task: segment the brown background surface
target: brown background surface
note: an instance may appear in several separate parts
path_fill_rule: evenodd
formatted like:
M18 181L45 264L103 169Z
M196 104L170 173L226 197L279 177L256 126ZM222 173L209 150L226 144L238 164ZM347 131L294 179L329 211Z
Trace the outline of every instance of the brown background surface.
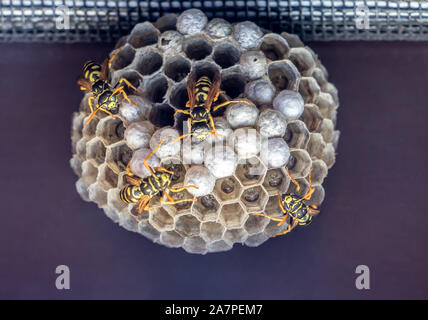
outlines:
M75 191L74 183L76 179L68 163L71 156L70 137L71 113L76 110L82 96L74 82L87 58L102 61L111 45L56 45L0 44L0 111L1 115L0 198L0 298L82 298L199 299L289 299L338 298L361 299L386 298L428 298L428 260L426 248L428 243L427 181L428 57L428 43L308 43L318 53L330 74L330 80L338 87L341 104L338 117L338 127L342 132L336 164L325 182L326 198L320 215L311 226L297 230L286 237L273 239L257 248L236 246L229 252L203 256L186 254L182 249L168 249L152 243L143 237L129 232L112 223L95 204L83 202ZM58 291L55 287L55 267L62 263L71 268L71 291ZM371 290L360 291L355 288L355 267L362 264L369 266L371 273Z

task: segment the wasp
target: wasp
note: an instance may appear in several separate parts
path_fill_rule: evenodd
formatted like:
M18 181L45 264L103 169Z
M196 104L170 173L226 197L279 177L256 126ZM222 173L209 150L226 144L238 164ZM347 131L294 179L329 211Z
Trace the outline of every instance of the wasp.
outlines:
M281 226L286 220L290 215L291 221L287 229L284 231L273 236L275 237L286 234L292 230L298 225L303 226L309 225L312 221L312 216L320 212L315 205L309 206L302 201L306 200L310 200L313 193L315 189L312 187L311 180L311 175L312 167L309 172L308 181L309 179L309 191L302 197L298 197L297 195L288 193L281 195L278 191L278 197L279 203L281 210L285 215L281 218L277 218L271 217L265 214L259 213L255 213L254 215L264 216L274 221L279 221L278 226ZM296 185L296 189L297 193L300 189L300 184L291 176L287 167L286 171L291 180Z
M187 120L188 134L183 135L178 138L179 139L189 136L194 136L201 141L206 140L210 133L216 136L214 121L211 113L231 103L240 103L253 104L245 100L229 100L218 105L211 109L212 104L218 100L220 94L226 93L224 91L220 91L221 77L219 71L215 75L212 82L208 76L202 76L197 79L194 71L189 76L187 83L187 91L189 99L186 105L187 110L180 109L175 112L174 116L181 113L189 116Z
M136 91L138 91L127 79L121 78L113 88L108 82L108 70L110 67L112 62L121 49L120 47L111 57L110 59L105 59L102 65L99 64L93 61L86 62L83 68L83 72L77 81L78 84L82 90L86 90L93 93L88 99L88 103L91 110L91 114L87 122L90 123L96 113L100 110L108 114L114 119L114 114L117 114L119 110L119 106L118 95L121 94L130 104L137 105L131 101L127 95L124 89L125 88L124 84ZM92 102L96 97L97 101L96 107L94 110Z
M137 203L137 211L139 215L144 211L149 211L154 208L149 208L149 201L158 194L161 194L167 197L168 201L164 202L160 199L163 204L174 204L182 202L193 202L197 200L195 198L189 199L174 200L166 191L177 192L190 188L194 188L198 189L198 187L193 185L185 186L178 188L172 188L170 186L174 172L162 167L150 167L147 162L150 158L162 144L165 139L165 137L154 150L150 152L148 156L144 160L144 165L151 175L145 178L140 178L134 175L129 168L130 163L127 165L125 178L128 184L125 185L120 191L120 199L126 203Z

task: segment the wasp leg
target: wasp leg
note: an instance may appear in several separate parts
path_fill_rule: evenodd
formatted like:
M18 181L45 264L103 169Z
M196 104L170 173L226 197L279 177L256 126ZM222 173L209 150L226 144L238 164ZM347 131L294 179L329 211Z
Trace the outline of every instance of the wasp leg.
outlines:
M296 220L294 220L291 226L290 224L287 229L284 231L273 236L274 237L275 237L287 234L288 233L295 228L296 225L297 227L298 221Z
M113 53L108 61L108 67L110 70L111 66L111 65L113 61L123 48L125 46L121 46L123 47L120 47Z
M150 196L146 195L140 199L140 200L137 205L137 210L138 214L141 214L147 208L149 201L151 198Z
M315 190L312 186L311 178L312 166L309 171L308 179L309 185L309 190L307 194L301 199L304 200L302 199L306 200L310 200L312 195Z
M162 202L164 204L175 204L185 202L193 202L197 200L196 198L191 198L187 199L173 200L172 201Z
M214 99L213 98L213 102L216 102L218 99L220 95L220 94L224 94L227 92L220 90L219 90L216 95Z
M218 109L232 103L245 103L251 105L253 105L254 104L246 100L230 100L228 101L227 101L216 106L211 110L214 112L218 110Z
M94 110L92 105L92 101L96 98L94 96L90 96L88 99L88 104L90 108L91 112L91 114Z
M253 215L263 216L270 219L270 220L277 221L282 221L282 219L271 217L265 214L261 213L253 213Z
M128 96L124 90L124 88L125 87L121 86L117 88L116 88L110 96L110 97L116 94L121 93L123 95L124 99L128 101L129 103L133 105L138 106L137 104L130 100Z
M281 195L278 190L278 197L279 205L282 211L285 215L284 216L281 220L279 224L278 222L278 226L282 225L286 220L288 216L288 212L287 211L283 205L282 201L281 200Z
M164 138L163 138L156 148L152 150L144 160L144 162L143 160L144 165L149 172L154 178L155 176L152 168L148 165L147 160L152 157L152 156L156 151L163 143L165 141L166 137Z
M296 191L299 191L300 190L300 186L298 182L293 178L289 172L288 167L284 168L286 169L286 172L288 176L289 176L291 180L296 186Z
M124 78L120 78L118 82L118 84L120 84L124 83L129 87L133 89L135 91L141 94L143 94L143 92L131 84L128 80Z
M208 114L209 119L211 127L212 127L213 131L211 131L211 135L212 133L213 135L219 137L217 136L222 136L221 134L217 134L215 130L215 126L213 118L211 114Z
M165 172L170 174L174 174L174 172L166 169L167 168L161 167L154 167L153 169L156 171L160 171Z
M172 192L179 192L186 189L192 188L199 189L197 186L193 185L187 185L189 186L185 186L178 188L171 188L173 187L167 188Z
M190 115L190 111L187 110L177 109L174 114L174 117L176 117L178 113L182 113L188 115Z
M106 113L112 117L114 120L115 118L115 117L112 113L107 110L103 108L102 109L102 104L101 106L97 105L97 107L92 113L89 118L87 122L89 124L92 120L96 113L100 110Z

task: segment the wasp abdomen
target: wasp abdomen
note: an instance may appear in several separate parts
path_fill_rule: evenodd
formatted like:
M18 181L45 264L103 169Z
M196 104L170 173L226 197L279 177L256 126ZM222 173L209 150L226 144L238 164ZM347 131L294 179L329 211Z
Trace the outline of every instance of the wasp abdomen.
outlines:
M139 186L129 185L127 185L121 189L120 194L120 198L123 202L128 203L135 203L139 201L143 194L142 193Z
M84 65L83 72L84 78L88 80L92 83L95 83L99 78L100 80L102 66L97 63L93 61L89 61Z

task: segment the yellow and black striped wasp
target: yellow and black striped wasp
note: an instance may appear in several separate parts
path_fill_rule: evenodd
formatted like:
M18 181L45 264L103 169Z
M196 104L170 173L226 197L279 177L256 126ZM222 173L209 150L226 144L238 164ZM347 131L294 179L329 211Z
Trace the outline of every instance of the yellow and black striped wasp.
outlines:
M110 59L106 58L102 65L100 65L93 61L89 61L84 65L82 74L77 81L82 90L87 90L93 94L88 98L88 103L91 110L91 114L88 120L88 124L92 120L96 113L100 110L108 114L114 118L114 114L117 114L119 110L119 106L118 95L121 93L128 102L134 105L137 105L131 101L124 90L124 84L136 91L138 91L127 79L121 78L113 88L108 82L108 70L112 62L121 49L120 47L112 56ZM94 110L92 103L95 98L97 99L96 107Z
M229 100L217 105L211 109L212 104L218 100L220 94L224 93L224 91L220 91L221 80L221 76L219 72L215 73L212 83L208 76L202 76L196 79L196 72L190 72L187 83L187 91L189 99L185 106L190 110L185 110L179 109L175 112L174 116L181 113L189 116L187 120L188 133L179 137L179 139L189 136L194 136L201 141L205 141L210 133L216 136L214 121L211 112L215 112L220 108L232 103L241 103L252 104L251 102L244 100Z
M285 235L292 230L298 225L305 226L311 223L313 215L314 215L320 212L315 205L309 206L302 201L306 200L310 200L315 189L311 186L311 175L312 167L309 172L308 181L309 179L309 191L302 197L298 197L297 195L288 193L281 195L278 191L278 198L280 207L284 215L282 218L277 218L271 217L265 214L259 213L255 213L254 215L264 216L274 221L278 221L278 227L285 223L290 214L291 220L289 225L286 230L273 236ZM286 171L291 180L296 185L296 189L297 193L300 189L300 184L291 176L287 167Z
M161 194L167 197L168 201L161 203L166 204L174 204L182 202L193 202L197 200L195 198L189 199L174 200L166 191L177 192L190 188L194 188L198 189L198 187L193 185L185 186L178 188L172 188L170 186L174 172L170 171L163 167L150 167L147 162L148 160L164 142L165 137L154 150L150 152L148 156L144 160L144 165L150 173L150 176L143 178L136 177L130 170L130 163L127 165L125 178L128 184L125 185L120 191L120 199L126 203L137 203L137 211L139 215L144 211L149 211L153 209L149 207L149 202L151 198L158 194Z

